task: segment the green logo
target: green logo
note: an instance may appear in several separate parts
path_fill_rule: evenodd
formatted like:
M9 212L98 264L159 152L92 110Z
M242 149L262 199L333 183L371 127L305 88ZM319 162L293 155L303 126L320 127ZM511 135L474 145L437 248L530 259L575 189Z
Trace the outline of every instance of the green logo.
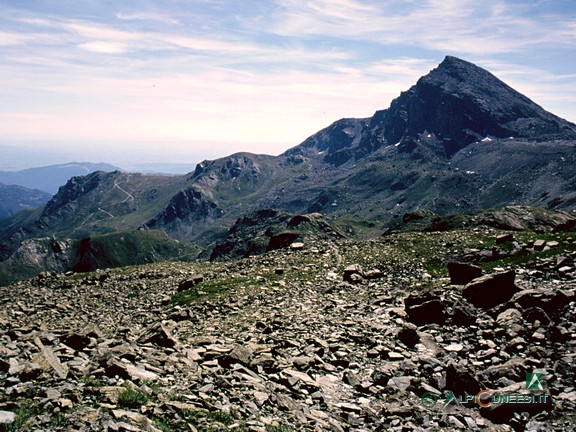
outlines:
M427 390L420 398L423 405L428 408L432 408L436 403L439 398L439 395L435 393L428 391Z
M444 404L444 408L447 407L450 403L455 402L457 403L458 402L453 392L449 390L448 390L445 392L447 397L446 398Z
M543 373L537 373L533 372L535 373L527 373L526 378L526 389L529 390L544 390L542 383L543 381Z

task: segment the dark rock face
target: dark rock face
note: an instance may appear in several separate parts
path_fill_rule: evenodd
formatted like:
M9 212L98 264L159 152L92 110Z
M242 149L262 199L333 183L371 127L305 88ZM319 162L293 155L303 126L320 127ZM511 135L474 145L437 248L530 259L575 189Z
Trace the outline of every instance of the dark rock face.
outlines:
M145 225L146 228L155 229L162 227L169 229L175 225L188 222L192 224L205 221L208 219L216 219L221 215L221 211L215 203L209 200L199 192L191 188L180 192L173 197L168 205L164 210Z
M408 347L413 349L420 340L420 338L416 330L410 327L404 327L398 331L398 339Z
M474 279L480 277L482 274L482 269L477 266L464 263L452 262L448 264L448 269L450 278L452 284L460 285L464 285L468 283Z
M512 136L516 137L545 140L558 139L576 139L576 132L574 126L547 112L530 100L511 88L487 71L460 59L448 56L439 66L417 82L417 84L393 101L389 109L376 114L372 120L370 126L381 129L383 138L390 144L399 142L406 137L415 137L425 131L434 134L442 140L446 155L450 156L471 143L489 136L503 138Z
M300 238L300 234L292 232L284 232L276 235L271 236L266 251L270 251L274 250L288 247Z
M266 252L269 248L274 249L288 246L292 242L286 239L286 235L278 237L278 226L284 226L291 217L291 215L281 211L273 209L261 209L239 218L236 222L228 231L228 235L226 239L218 243L213 249L210 256L210 260L218 260L226 257L231 258L241 258L256 254L260 254Z
M544 401L538 403L524 402L518 402L513 404L507 403L493 403L487 407L482 407L480 410L481 415L494 423L499 424L510 423L516 413L525 413L532 416L544 411L549 411L553 405L553 399L551 396L547 396Z
M43 217L50 216L57 210L73 202L83 195L98 187L106 173L98 171L89 175L72 177L65 186L61 187L58 192L46 205L42 214Z
M463 290L463 297L465 298L475 306L483 308L491 308L506 302L511 299L513 295L520 290L514 285L515 275L515 271L507 271L488 275L478 278L467 284Z
M352 149L358 145L367 131L367 121L363 119L341 119L310 137L301 144L285 152L286 156L292 157L310 152L325 154L323 158L325 162L335 166L339 166L347 162L351 157L355 155L356 150Z
M446 370L446 388L452 391L457 395L477 395L481 388L478 381L468 369L456 363L450 363Z
M424 295L422 296L410 296L405 299L405 305L409 320L413 323L419 326L434 323L443 324L446 320L446 315L444 309L444 305L438 297L431 295Z

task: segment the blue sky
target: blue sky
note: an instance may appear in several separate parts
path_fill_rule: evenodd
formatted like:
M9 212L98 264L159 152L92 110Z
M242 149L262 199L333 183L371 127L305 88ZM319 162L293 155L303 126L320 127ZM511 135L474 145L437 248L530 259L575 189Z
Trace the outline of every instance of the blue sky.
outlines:
M233 1L229 0L113 1L28 0L24 2L0 0L0 155L0 170L75 160L102 161L127 165L138 162L197 162L239 151L278 154L341 117L369 117L378 109L387 108L391 100L442 61L445 55L454 55L483 66L545 108L576 123L576 3L572 0L303 0Z

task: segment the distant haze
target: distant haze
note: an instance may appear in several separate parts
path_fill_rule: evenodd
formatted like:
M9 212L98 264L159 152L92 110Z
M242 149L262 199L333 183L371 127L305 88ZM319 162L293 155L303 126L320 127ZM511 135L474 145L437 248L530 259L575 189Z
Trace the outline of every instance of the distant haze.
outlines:
M149 172L184 173L191 171L195 165L203 160L222 157L235 151L233 145L227 146L188 144L159 142L155 143L146 142L140 143L100 143L92 142L62 143L47 142L49 143L23 141L16 144L6 145L0 144L0 171L16 171L28 168L66 163L74 161L98 163L103 162L112 164L129 171Z

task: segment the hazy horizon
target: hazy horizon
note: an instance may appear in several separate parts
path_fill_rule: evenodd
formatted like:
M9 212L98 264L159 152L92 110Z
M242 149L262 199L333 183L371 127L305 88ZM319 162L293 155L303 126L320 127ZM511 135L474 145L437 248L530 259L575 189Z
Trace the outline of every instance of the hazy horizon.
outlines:
M167 142L159 142L155 143L145 142L141 149L137 148L143 143L109 142L88 143L79 141L65 143L59 142L46 142L40 143L36 140L14 142L8 145L0 143L0 153L2 157L0 161L0 171L19 171L25 169L76 162L107 163L127 170L131 170L148 165L195 165L204 160L211 160L221 158L233 153L247 151L240 148L233 152L227 154L217 145L205 144L209 148L200 150L191 143L169 143L169 152L165 151Z

